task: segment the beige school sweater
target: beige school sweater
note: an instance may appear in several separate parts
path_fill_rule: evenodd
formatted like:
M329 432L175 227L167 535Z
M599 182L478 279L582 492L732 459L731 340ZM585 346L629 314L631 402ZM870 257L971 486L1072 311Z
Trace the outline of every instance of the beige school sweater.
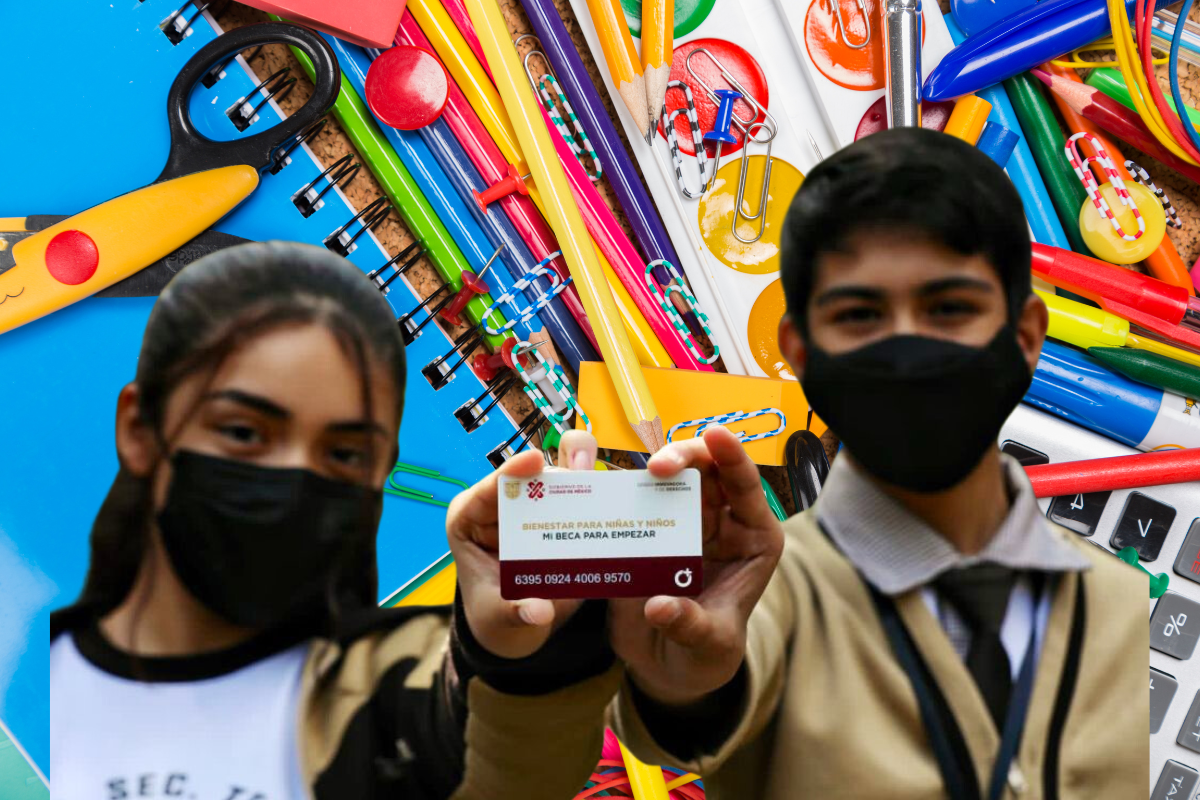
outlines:
M661 749L647 732L625 689L613 704L613 723L619 737L645 763L678 765L704 776L709 800L940 800L946 796L936 759L929 746L909 678L896 661L868 590L852 565L819 529L810 511L785 522L786 544L779 568L750 620L747 651L748 699L735 731L716 752L686 764ZM1145 576L1057 525L1054 532L1080 549L1094 565L1088 572L1063 575L1055 589L1022 742L1004 800L1042 800L1047 742L1073 621L1077 582L1084 582L1085 621L1079 672L1062 731L1058 758L1057 797L1061 800L1131 800L1146 796L1149 779L1149 722L1147 588ZM1000 738L975 683L917 589L896 597L897 609L958 722L971 755L979 785L986 791Z

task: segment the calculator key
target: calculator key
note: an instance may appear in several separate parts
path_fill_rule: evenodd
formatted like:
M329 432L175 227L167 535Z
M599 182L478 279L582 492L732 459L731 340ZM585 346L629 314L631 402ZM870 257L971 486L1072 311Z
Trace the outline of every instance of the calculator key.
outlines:
M1193 520L1187 534L1184 544L1178 554L1174 565L1174 569L1176 573L1192 581L1200 583L1200 518Z
M1121 516L1116 526L1111 542L1113 549L1118 551L1126 547L1133 547L1143 561L1153 561L1157 558L1176 514L1175 509L1138 492L1133 492L1129 496Z
M1200 692L1198 692L1189 709L1177 738L1178 744L1200 754Z
M1165 764L1149 800L1190 800L1200 775L1194 770L1178 762L1168 760Z
M1084 536L1094 535L1108 500L1112 491L1097 492L1056 497L1052 500L1047 516L1054 522Z
M1200 604L1173 592L1168 592L1157 603L1151 618L1150 637L1150 646L1154 649L1182 660L1191 659L1200 631Z
M1048 464L1049 460L1048 456L1041 452L1012 440L1006 440L1001 447L1001 451L1013 457L1019 462L1022 467L1037 465Z
M1177 681L1171 676L1158 670L1150 668L1149 674L1150 686L1150 733L1154 734L1159 732L1164 718L1178 687Z

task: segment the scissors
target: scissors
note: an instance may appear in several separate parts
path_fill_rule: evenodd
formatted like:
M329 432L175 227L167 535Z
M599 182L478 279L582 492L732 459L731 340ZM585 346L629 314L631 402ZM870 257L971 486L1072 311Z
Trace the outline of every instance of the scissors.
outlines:
M46 226L25 224L25 230L0 236L0 334L97 293L162 260L203 233L259 186L260 173L272 164L275 152L323 115L337 99L342 75L331 49L317 33L295 25L271 22L247 26L225 33L196 52L173 81L167 100L170 149L164 170L153 183ZM316 79L315 91L301 109L272 128L244 138L218 142L201 135L190 119L188 101L194 86L215 67L228 62L243 50L267 43L281 43L300 48L313 60Z

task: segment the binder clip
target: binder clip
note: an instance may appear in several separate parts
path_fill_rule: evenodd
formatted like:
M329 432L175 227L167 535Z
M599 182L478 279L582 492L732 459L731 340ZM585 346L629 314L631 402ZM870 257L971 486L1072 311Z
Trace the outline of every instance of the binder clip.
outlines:
M513 164L509 164L507 168L507 176L482 192L471 190L474 197L482 212L486 213L487 205L503 198L515 192L528 197L529 191L524 180L530 177L529 172L522 176Z
M814 504L830 468L830 464L822 442L810 429L794 432L788 439L785 445L785 460L789 483L797 511L806 510Z
M582 124L568 101L553 69L544 53L538 49L531 49L524 57L523 64L529 83L539 94L542 104L555 127L573 153L583 169L593 183L599 181L603 174L601 163ZM528 62L536 55L541 58L547 69L536 81ZM552 88L572 125L574 133L569 130L550 93ZM513 42L517 48L525 38L537 39L533 34L523 34ZM588 158L592 161L595 171L589 170L584 162L585 151Z
M702 356L691 333L679 312L670 300L670 294L675 293L680 295L688 307L696 316L705 334L712 340L712 333L707 315L699 308L698 302L673 264L665 259L657 259L648 264L645 271L645 281L650 291L672 323L677 333L695 358L701 363L712 364L719 358L719 346L713 341L713 353L707 357ZM663 265L672 276L672 280L661 291L653 275L653 270L656 265Z
M689 199L698 199L704 194L708 182L706 174L707 164L707 153L703 143L703 139L693 96L689 87L684 81L670 81L667 86L668 91L672 89L683 90L686 106L675 109L668 113L665 101L662 108L661 117L674 167L676 182L682 195ZM682 174L682 162L675 126L675 119L684 113L689 123L695 156L699 172L700 188L694 192L689 189Z
M485 318L490 318L500 305L507 304L513 309L514 316L500 328L492 328L490 322L484 321L484 330L491 335L498 335L530 320L539 311L547 306L573 279L560 282L557 273L547 268L552 261L561 255L561 251L556 251L538 263L519 280L514 283L504 294L494 299L492 305L488 308ZM538 276L547 276L551 283L550 287L540 295L532 305L523 310L519 309L515 303L517 295L533 284Z
M284 148L280 148L272 157L272 164L269 170L270 174L278 174L283 168L291 163L290 154L302 144L314 140L323 130L328 119L323 117L303 130Z
M355 241L366 232L379 226L390 213L391 209L387 196L381 196L358 212L348 221L323 240L326 247L337 254L344 257L353 252L356 248ZM361 222L361 228L352 235L348 233L349 229L355 222Z
M852 43L850 39L848 29L844 20L840 4L840 0L831 0L833 5L837 21L838 28L840 29L842 38L847 47L857 50L866 47L871 41L870 15L867 8L864 0L857 0L857 4L862 15L866 29L866 34L864 39L861 43L857 44Z
M385 295L390 291L389 286L396 278L405 273L415 265L425 251L423 247L419 241L415 241L391 258L383 265L369 273L366 277L375 283L380 292ZM392 274L385 279L380 277L383 272L390 268L394 270ZM399 261L411 253L415 248L416 252L404 263L398 266Z
M770 414L777 416L779 420L779 424L775 429L751 435L747 435L741 431L734 433L742 443L746 443L764 439L782 434L787 426L786 417L780 409L772 408L766 408L751 412L740 411L681 422L671 427L668 431L666 437L667 443L671 443L678 432L691 427L698 427L695 436L701 436L706 428L713 425L727 425L731 423L743 421Z
M173 46L179 44L185 38L191 34L192 27L196 19L212 4L206 3L199 5L189 0L160 22L158 26ZM190 5L196 8L195 12L186 21L183 17L184 10Z
M294 77L287 77L292 68L285 67L278 70L259 83L246 97L240 99L231 108L226 111L226 115L239 131L244 131L258 119L258 113L273 97L281 100L289 94L298 80ZM250 100L259 91L264 91L264 98L255 106L249 110Z
M292 201L304 218L309 217L323 206L323 198L335 185L348 186L362 166L352 162L353 156L348 154L331 164L311 181L293 195ZM327 185L317 193L316 186L323 179L327 179Z

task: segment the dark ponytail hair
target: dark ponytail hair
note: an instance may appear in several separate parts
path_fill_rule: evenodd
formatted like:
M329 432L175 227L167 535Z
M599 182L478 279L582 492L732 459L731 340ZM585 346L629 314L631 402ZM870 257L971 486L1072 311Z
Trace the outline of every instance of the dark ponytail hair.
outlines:
M286 325L315 324L329 329L359 373L366 416L371 416L371 370L382 369L395 386L397 423L403 411L406 367L403 342L389 303L356 266L323 248L295 243L270 242L240 245L208 255L180 271L163 290L148 319L134 380L139 390L139 413L167 450L175 432L163 430L165 408L172 393L186 377L202 372L212 376L228 356L258 337ZM152 505L151 477L138 477L122 466L92 526L90 565L83 590L75 605L52 615L52 634L73 624L82 615L94 619L112 611L129 595L141 566L151 527ZM339 606L374 607L378 591L374 539L345 554L334 568L329 593L330 612L336 614Z

